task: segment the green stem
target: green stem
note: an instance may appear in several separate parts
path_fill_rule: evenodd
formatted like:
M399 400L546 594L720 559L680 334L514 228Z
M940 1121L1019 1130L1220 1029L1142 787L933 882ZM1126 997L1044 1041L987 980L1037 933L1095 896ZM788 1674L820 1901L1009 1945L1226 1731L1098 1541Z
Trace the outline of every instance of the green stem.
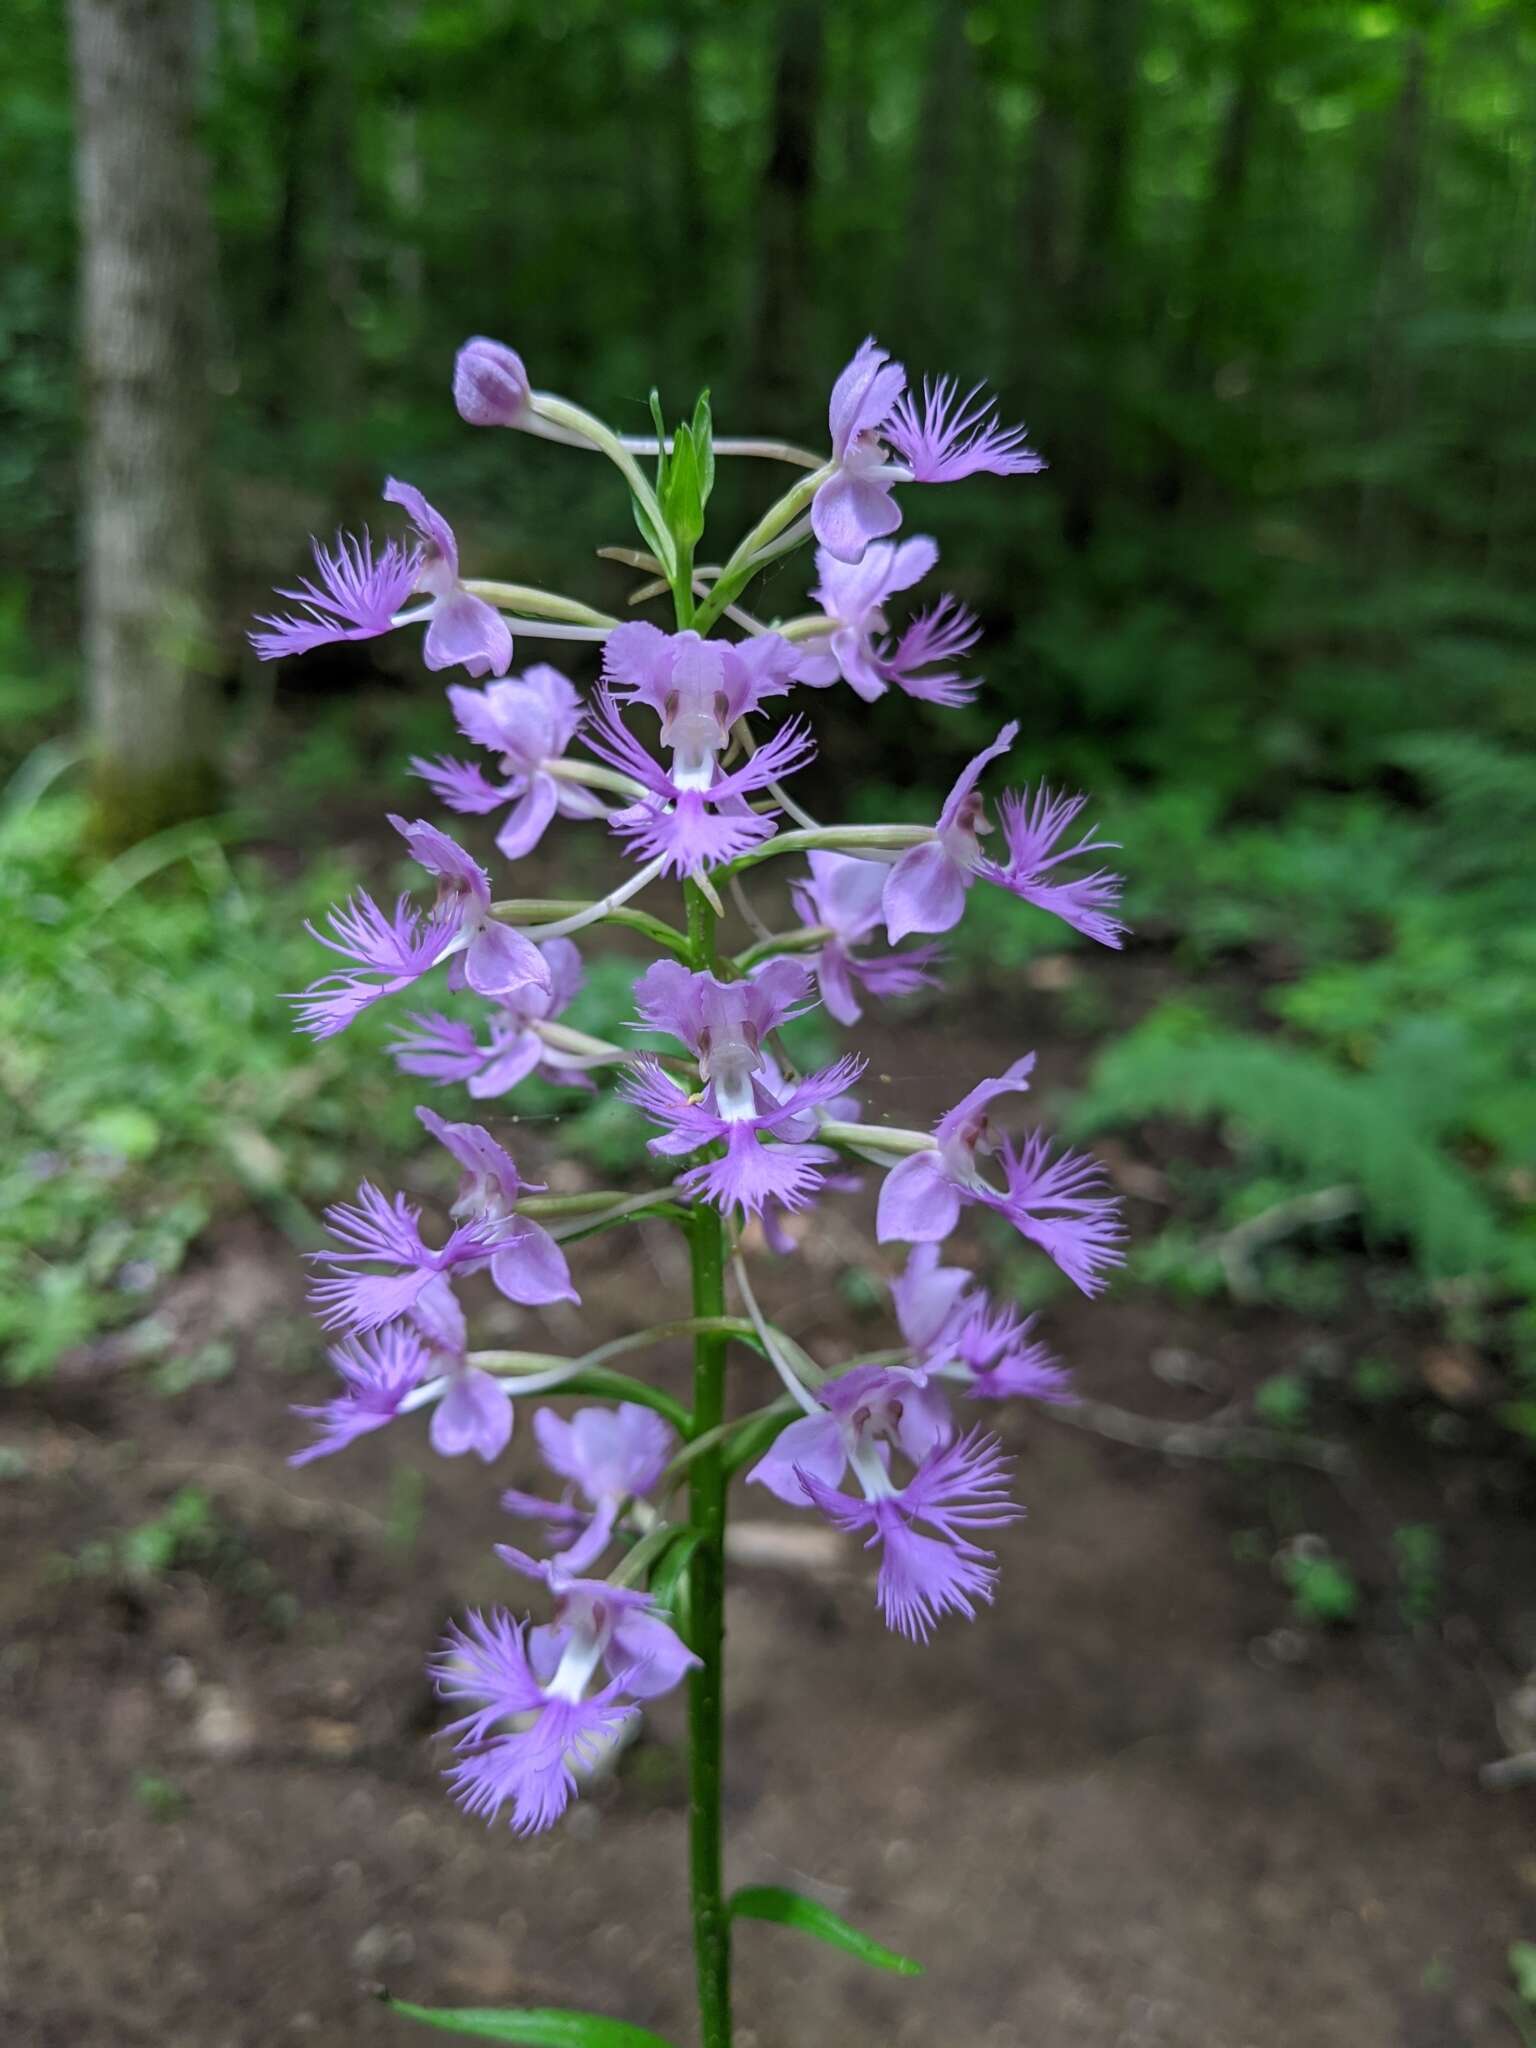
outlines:
M727 1483L722 1441L716 1437L711 1448L697 1458L689 1473L689 1524L701 1533L690 1563L691 1646L701 1661L689 1683L689 1795L690 1885L702 2048L731 2048L730 1925L722 1888L721 1815L724 1600L724 1545ZM702 1202L695 1207L688 1223L694 1317L711 1320L725 1317L724 1230L720 1214ZM719 1430L724 1420L726 1335L701 1332L695 1338L691 1438ZM702 891L693 882L685 883L690 964L696 970L719 970L714 914Z
M698 631L705 634L747 585L767 558L763 551L810 506L818 490L834 473L834 466L828 463L798 482L775 503L732 553L707 599L699 607L694 623Z
M692 1647L702 1661L689 1680L690 1882L702 2048L728 2048L731 2040L730 1981L730 1927L722 1888L721 1823L725 1475L719 1443L696 1461L690 1474L690 1524L702 1533L691 1562ZM723 1228L717 1212L701 1203L690 1222L694 1312L699 1318L723 1316L725 1303ZM723 1422L726 1337L700 1334L695 1340L692 1433L717 1430Z
M578 914L592 906L582 900L521 899L502 899L491 906L492 916L515 925L556 922ZM670 925L648 913L621 906L608 910L598 922L620 926L639 932L679 957L687 957L688 941Z

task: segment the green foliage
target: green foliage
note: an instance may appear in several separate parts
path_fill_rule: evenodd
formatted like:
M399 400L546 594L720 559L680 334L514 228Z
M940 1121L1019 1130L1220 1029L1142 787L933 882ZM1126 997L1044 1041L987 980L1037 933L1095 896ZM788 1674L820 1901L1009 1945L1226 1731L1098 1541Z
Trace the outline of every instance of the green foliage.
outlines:
M1347 1566L1318 1544L1297 1542L1282 1552L1276 1562L1280 1575L1291 1593L1298 1620L1316 1627L1346 1627L1358 1619L1361 1606L1360 1587Z
M430 2009L380 1995L390 2011L433 2029L462 2036L511 2044L511 2048L670 2048L670 2044L650 2030L597 2015L552 2009Z
M870 1964L908 1977L922 1974L923 1965L872 1940L822 1904L784 1887L756 1886L739 1889L727 1902L731 1918L751 1918L797 1928Z
M134 1324L128 1355L157 1365L156 1382L166 1393L227 1369L228 1355L202 1347L179 1362L167 1335L145 1311L219 1210L253 1200L301 1242L315 1235L309 1204L334 1197L341 1177L356 1172L355 1132L368 1129L382 1147L413 1140L410 1115L377 1052L382 1031L374 1019L361 1020L362 1046L318 1047L295 1034L278 990L301 986L315 971L315 947L302 922L346 890L340 874L317 868L300 886L275 886L256 864L229 853L227 826L208 824L161 836L107 867L91 869L81 849L85 807L76 796L41 790L22 772L0 808L0 915L8 967L0 991L0 1345L6 1374L18 1380L48 1371L62 1353L107 1329Z
M1161 1011L1104 1053L1073 1116L1076 1129L1085 1132L1171 1113L1194 1120L1216 1117L1234 1127L1234 1136L1275 1155L1317 1187L1343 1181L1357 1185L1368 1225L1381 1239L1404 1237L1430 1277L1506 1276L1513 1260L1513 1243L1473 1177L1446 1149L1444 1121L1385 1077L1344 1073L1321 1055L1282 1042L1230 1032L1182 1006Z

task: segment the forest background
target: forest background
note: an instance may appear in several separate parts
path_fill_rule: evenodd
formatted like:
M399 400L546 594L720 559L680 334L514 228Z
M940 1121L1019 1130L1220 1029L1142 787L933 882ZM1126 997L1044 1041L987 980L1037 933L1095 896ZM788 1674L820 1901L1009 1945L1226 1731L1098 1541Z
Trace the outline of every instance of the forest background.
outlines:
M195 1292L242 1230L288 1260L363 1167L408 1175L412 1107L364 1026L337 1049L294 1040L276 995L316 972L301 920L392 862L379 827L411 755L447 744L440 693L401 644L340 647L263 671L243 639L248 617L336 525L386 527L377 490L398 473L450 510L478 572L561 586L614 507L602 465L460 423L447 391L454 348L477 331L515 345L534 380L639 433L653 382L674 417L708 384L719 429L820 441L829 380L869 331L910 368L990 382L1050 465L1040 478L924 498L950 587L983 616L985 689L970 712L836 710L813 776L869 814L927 816L963 758L1013 717L1022 772L1089 789L1130 879L1131 950L1110 970L1025 911L977 900L952 952L958 992L913 1009L936 1049L960 1014L1057 1042L1056 1120L1103 1152L1140 1213L1121 1301L1184 1337L1143 1345L1111 1404L1078 1360L1090 1427L1159 1455L1326 1473L1359 1456L1414 1473L1417 1492L1377 1523L1271 1486L1239 1513L1232 1570L1255 1569L1278 1628L1434 1627L1527 1523L1536 1439L1536 929L1529 906L1536 819L1536 23L1523 0L633 0L200 1L138 12L172 21L185 136L143 119L136 146L188 209L170 280L196 309L173 387L200 621L181 651L174 777L113 779L126 730L154 726L155 664L122 671L110 706L81 654L92 368L112 344L82 313L78 174L99 114L55 0L11 0L0 116L0 902L0 1352L26 1428L0 1451L0 1474L41 1484L30 1434L107 1382L193 1419L249 1367L273 1416L312 1388L317 1342L292 1303L252 1331ZM208 1552L209 1497L162 1485L84 1543L98 1576L167 1573ZM642 1134L598 1109L560 1119L559 1142L606 1175L636 1162ZM1216 1420L1186 1410L1202 1341L1238 1360ZM580 594L622 608L624 573L592 559ZM1526 1608L1503 1651L1510 1686L1536 1659ZM759 609L797 609L800 562L767 581ZM596 975L580 1022L612 1023L621 989ZM761 477L721 475L726 530Z

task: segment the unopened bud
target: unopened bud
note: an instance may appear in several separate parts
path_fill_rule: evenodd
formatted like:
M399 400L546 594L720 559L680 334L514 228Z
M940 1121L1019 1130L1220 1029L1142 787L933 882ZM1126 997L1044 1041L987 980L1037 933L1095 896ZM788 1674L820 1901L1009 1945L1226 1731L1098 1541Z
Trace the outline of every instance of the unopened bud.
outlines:
M505 344L484 336L472 337L461 347L456 358L453 379L454 402L461 417L473 426L517 426L528 404L531 388L521 356Z

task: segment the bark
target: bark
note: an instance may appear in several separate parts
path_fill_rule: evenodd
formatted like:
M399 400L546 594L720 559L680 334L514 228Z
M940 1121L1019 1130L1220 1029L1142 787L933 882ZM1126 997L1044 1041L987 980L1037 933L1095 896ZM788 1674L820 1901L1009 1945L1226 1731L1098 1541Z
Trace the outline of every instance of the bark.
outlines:
M1063 532L1075 551L1087 548L1097 527L1099 504L1108 485L1111 462L1107 423L1113 412L1127 302L1125 275L1129 244L1127 229L1137 106L1137 79L1144 19L1143 0L1095 0L1088 23L1088 51L1093 67L1085 155L1081 225L1069 295L1077 377L1075 447L1063 463Z
M99 838L118 845L207 808L213 792L207 483L207 374L212 265L205 165L197 137L196 9L193 0L72 0L82 278L81 325L87 420L84 543L89 735Z
M1203 356L1226 294L1230 252L1240 231L1256 140L1273 60L1280 15L1279 0L1252 0L1235 56L1233 76L1202 207L1191 280L1191 310L1183 345L1180 374L1188 374Z

